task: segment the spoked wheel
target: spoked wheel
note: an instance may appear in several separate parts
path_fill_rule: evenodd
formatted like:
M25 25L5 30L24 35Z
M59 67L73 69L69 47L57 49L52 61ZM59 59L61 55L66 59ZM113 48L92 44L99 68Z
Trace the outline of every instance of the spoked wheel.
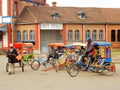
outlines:
M40 66L40 62L36 60L34 60L33 62L32 60L31 67L34 71L35 70L39 69Z
M22 72L24 72L24 64L21 60L21 64Z
M70 76L72 77L76 77L79 73L80 69L77 65L73 63L73 64L70 65L67 71Z
M6 72L8 72L9 64L10 63L6 63Z
M101 74L106 75L113 75L113 74L115 71L115 65L112 63L105 63L103 66L103 72L102 70Z
M32 65L31 64L34 60L34 58L28 58L27 61L28 65Z

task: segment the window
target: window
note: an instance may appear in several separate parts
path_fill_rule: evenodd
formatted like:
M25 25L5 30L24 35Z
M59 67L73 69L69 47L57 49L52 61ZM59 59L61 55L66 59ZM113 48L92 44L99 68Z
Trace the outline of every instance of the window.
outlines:
M90 39L90 30L87 30L86 33L86 41L89 37Z
M93 30L92 35L92 39L95 40L96 40L97 35L97 31L95 30Z
M69 30L68 33L68 40L72 40L72 30Z
M17 14L17 10L18 6L17 8L18 3L16 2L14 2L14 13L15 17Z
M25 30L23 32L23 41L27 41L28 39L28 32L29 31Z
M116 38L115 31L116 30L112 30L111 33L111 41L113 41L113 43L116 39L115 36Z
M79 40L80 34L79 35L79 30L76 30L75 33L75 40Z
M31 30L30 33L30 41L34 41L35 39L35 35L34 30Z
M55 12L52 14L52 17L55 19L59 19L60 18L59 13Z
M103 30L100 30L99 33L99 40L103 40Z
M85 19L86 17L86 16L85 12L81 11L83 12L80 12L77 14L80 19Z
M19 42L21 41L21 33L22 32L18 31L16 33L16 41Z
M118 30L117 35L117 40L120 41L120 30Z

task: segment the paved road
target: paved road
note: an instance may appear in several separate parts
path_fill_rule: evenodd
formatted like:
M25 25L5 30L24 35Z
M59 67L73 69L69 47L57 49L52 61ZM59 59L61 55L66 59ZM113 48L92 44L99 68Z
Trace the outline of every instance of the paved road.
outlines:
M53 70L45 72L41 71L41 69L35 71L33 70L28 66L25 67L25 72L23 72L22 73L21 68L16 68L15 74L13 75L8 75L5 71L5 65L7 61L7 60L4 56L0 56L0 90L120 90L120 65L118 64L116 64L117 69L117 73L116 73L112 76L102 76L96 73L88 72L80 72L78 76L73 78L74 77L70 77L66 72L67 71L60 71L57 73Z

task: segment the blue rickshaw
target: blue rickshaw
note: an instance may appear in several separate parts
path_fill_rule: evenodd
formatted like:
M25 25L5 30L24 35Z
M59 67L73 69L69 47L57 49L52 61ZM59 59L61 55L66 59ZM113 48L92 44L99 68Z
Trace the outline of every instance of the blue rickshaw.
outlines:
M111 50L110 46L113 45L109 42L93 42L94 46L94 52L95 50L94 58L94 62L92 63L89 62L91 61L88 55L87 58L88 59L86 64L83 64L81 61L83 60L79 60L71 65L71 67L69 67L69 69L68 74L72 77L74 77L78 75L79 71L83 69L83 68L87 68L85 67L88 66L86 71L93 71L99 73L101 75L113 75L111 74L115 73L116 70L115 65L112 61L111 54ZM90 65L87 65L88 63ZM82 57L81 59L83 59Z

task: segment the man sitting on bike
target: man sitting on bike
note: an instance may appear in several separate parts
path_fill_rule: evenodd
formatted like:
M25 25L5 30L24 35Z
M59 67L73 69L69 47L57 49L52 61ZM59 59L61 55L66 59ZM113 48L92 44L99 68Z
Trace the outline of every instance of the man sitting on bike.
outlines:
M45 66L46 66L46 63L49 63L51 57L52 58L58 59L59 55L56 53L58 52L57 47L55 48L56 47L51 47L50 52L49 50L49 54L46 61L42 64Z
M93 46L92 39L90 38L87 39L87 43L86 56L87 54L90 60L88 63L87 67L90 67L88 66L94 62L94 58L93 57L95 53L94 48L94 44Z

